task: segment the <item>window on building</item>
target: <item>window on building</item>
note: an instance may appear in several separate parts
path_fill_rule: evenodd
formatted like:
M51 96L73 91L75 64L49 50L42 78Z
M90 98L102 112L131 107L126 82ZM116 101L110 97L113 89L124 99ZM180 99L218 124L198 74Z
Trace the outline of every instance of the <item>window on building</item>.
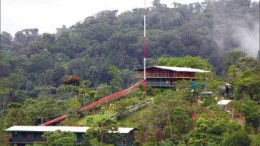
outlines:
M122 145L126 145L126 139L123 139L121 142Z
M42 133L33 133L33 137L34 139L38 139L41 138Z
M28 137L28 133L21 133L21 138L27 138Z

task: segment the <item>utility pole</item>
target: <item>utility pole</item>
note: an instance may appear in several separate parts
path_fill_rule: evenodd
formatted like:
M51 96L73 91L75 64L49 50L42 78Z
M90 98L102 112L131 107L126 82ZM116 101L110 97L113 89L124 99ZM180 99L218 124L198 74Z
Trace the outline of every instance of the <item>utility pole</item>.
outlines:
M146 44L147 46L146 42L147 44L146 39L146 17L147 13L146 8L146 0L144 0L144 53L143 51L144 58L144 62L143 60L144 66L143 64L144 68L144 97L146 100Z
M108 105L107 96L105 97L106 99L106 104L105 115L105 119L107 119L107 115Z

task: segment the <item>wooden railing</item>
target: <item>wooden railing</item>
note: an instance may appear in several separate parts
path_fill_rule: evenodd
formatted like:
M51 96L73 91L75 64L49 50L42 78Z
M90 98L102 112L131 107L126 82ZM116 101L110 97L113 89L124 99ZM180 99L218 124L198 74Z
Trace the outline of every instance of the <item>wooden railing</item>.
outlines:
M39 142L43 142L46 140L43 138L10 138L9 141L11 143L17 143L15 142L20 143L28 143Z
M148 78L194 78L196 77L192 74L188 74L182 73L184 74L180 73L147 73L146 76ZM137 74L136 77L139 78L143 78L143 74Z
M169 84L165 82L148 82L146 83L154 87L158 86L163 87L173 87L174 85Z

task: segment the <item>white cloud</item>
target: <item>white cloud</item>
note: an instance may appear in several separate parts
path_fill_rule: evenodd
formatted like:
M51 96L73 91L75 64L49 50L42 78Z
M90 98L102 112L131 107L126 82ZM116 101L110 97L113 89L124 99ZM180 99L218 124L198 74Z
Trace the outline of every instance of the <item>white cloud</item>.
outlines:
M1 31L6 31L14 35L14 33L20 30L27 28L39 28L40 33L47 32L51 33L55 33L57 28L63 25L70 26L76 23L76 22L84 20L86 17L91 16L102 10L118 10L121 12L135 8L139 7L140 9L144 4L144 0L2 0L1 19ZM172 4L173 1L183 3L197 2L203 0L161 0L161 3L168 4ZM151 6L153 0L146 0L147 5Z

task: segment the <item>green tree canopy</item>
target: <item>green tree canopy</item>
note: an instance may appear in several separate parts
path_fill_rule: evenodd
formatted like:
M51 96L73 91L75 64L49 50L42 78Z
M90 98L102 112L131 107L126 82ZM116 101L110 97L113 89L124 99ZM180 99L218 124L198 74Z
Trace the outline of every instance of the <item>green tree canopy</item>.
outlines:
M203 59L199 57L184 56L186 57L176 58L178 57L174 58L159 58L157 62L158 65L167 66L183 67L198 68L198 69L211 70L212 68L212 67L208 62L206 59Z
M76 137L75 134L68 132L54 131L56 132L48 132L44 133L44 137L46 140L46 145L49 146L74 146L76 141Z
M246 132L241 130L241 131L236 132L225 136L221 145L226 146L250 146L250 139Z

